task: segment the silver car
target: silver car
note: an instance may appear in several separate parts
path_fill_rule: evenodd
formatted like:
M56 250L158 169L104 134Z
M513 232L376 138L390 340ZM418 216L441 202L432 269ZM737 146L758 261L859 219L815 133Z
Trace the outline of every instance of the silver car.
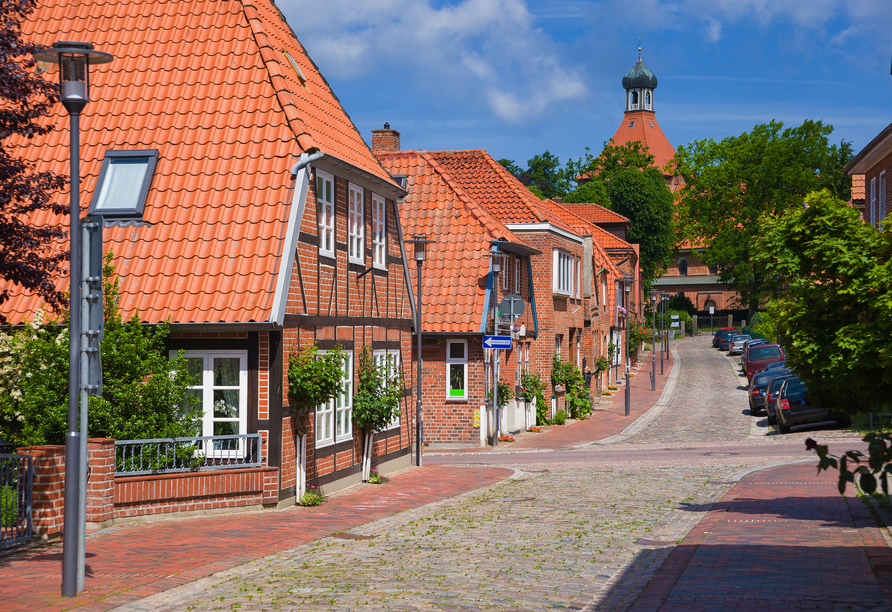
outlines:
M746 342L752 340L751 336L744 334L740 335L737 335L732 338L732 341L729 346L728 353L730 355L738 355L742 354L744 346Z

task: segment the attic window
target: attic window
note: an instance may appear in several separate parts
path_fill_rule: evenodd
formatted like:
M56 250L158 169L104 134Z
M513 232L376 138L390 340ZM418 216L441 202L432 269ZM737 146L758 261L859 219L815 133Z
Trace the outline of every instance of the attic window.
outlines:
M398 185L404 189L406 189L407 181L407 176L405 175L392 175L394 180Z
M306 77L294 59L288 51L283 50L284 55L290 64L296 75L300 83L304 87L306 87L307 78Z
M649 122L650 126L650 127L654 127L653 124L653 122L651 121Z
M149 150L106 151L89 213L107 216L142 216L158 158L158 149Z
M630 121L629 128L634 127L634 123L635 123L634 121Z

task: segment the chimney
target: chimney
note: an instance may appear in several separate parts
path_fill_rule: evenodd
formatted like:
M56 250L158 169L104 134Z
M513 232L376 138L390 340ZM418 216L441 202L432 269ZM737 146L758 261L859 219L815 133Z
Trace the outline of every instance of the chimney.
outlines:
M400 151L400 132L391 129L389 123L384 123L384 129L372 130L372 149L373 153L384 152L396 152Z

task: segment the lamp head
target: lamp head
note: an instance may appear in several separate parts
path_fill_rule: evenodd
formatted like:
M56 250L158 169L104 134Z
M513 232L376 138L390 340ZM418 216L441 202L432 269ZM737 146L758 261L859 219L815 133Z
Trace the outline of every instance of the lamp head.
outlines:
M60 92L61 101L69 113L79 113L89 101L89 65L94 64L101 64L113 61L113 56L107 53L94 51L92 44L75 41L61 41L53 44L50 49L45 49L34 52L33 56L36 61L59 64Z
M405 241L414 245L414 258L417 263L423 263L426 259L427 244L434 242L433 240L429 240L426 235L414 235L411 240Z

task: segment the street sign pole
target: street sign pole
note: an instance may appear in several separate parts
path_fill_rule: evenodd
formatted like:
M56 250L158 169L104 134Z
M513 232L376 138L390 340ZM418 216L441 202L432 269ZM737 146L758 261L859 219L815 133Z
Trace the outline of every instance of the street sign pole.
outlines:
M494 420L494 428L491 444L492 448L497 446L500 429L498 397L498 349L491 348L492 362L492 372L493 376L492 385L492 402L493 400L492 412ZM494 260L493 263L494 274L493 279L493 334L498 336L498 303L496 298L498 291L498 279L499 269L498 260Z

